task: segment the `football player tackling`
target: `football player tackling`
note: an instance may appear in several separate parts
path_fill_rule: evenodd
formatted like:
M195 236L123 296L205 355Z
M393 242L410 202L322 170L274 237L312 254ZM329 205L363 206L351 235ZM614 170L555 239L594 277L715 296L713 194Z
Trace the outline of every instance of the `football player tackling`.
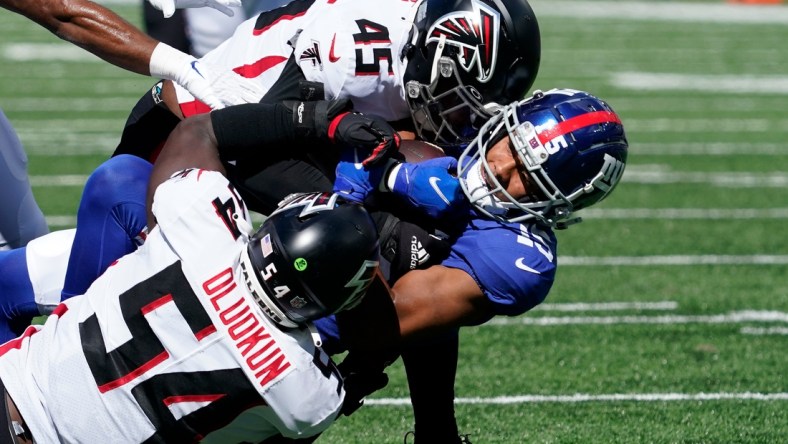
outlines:
M170 442L195 442L254 407L257 413L252 439L258 441L271 436L304 437L315 435L330 425L339 413L345 395L342 378L326 354L319 347L320 341L310 324L314 319L358 305L377 269L379 250L374 224L362 206L346 203L337 195L319 193L296 196L285 203L252 235L246 206L228 181L216 171L188 169L173 174L156 189L152 212L158 222L141 248L115 262L83 295L73 297L57 307L44 325L31 326L18 338L0 345L0 417L7 424L0 429L0 442ZM329 230L334 236L320 236ZM339 251L343 260L334 260Z

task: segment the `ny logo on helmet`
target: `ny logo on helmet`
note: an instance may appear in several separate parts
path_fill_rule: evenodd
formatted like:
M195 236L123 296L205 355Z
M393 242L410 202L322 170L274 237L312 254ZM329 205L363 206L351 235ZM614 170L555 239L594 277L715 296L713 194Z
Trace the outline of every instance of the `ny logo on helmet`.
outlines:
M443 36L446 44L457 47L458 51L457 57L460 64L467 73L475 69L476 79L480 82L484 83L490 80L494 72L498 49L500 16L498 12L487 5L477 1L472 1L472 11L458 11L445 15L436 21L429 31L425 43L440 42Z
M619 181L624 171L625 163L605 153L604 158L604 162L599 174L592 183L593 186L603 191L606 195Z

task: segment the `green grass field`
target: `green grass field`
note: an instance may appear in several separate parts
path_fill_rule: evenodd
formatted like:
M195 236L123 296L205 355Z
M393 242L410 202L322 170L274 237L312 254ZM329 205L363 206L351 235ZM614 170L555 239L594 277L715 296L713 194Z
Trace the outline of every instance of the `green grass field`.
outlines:
M608 200L585 213L586 222L560 233L560 254L557 282L544 306L519 317L463 330L457 381L457 413L461 429L476 443L779 443L788 441L788 143L788 6L728 6L723 0L699 2L616 2L532 0L542 30L543 60L535 88L566 87L590 91L608 100L624 121L631 142L629 165L617 192ZM124 72L64 43L23 18L4 11L0 15L0 104L18 131L28 153L35 194L53 229L73 226L75 210L86 175L113 150L130 108L154 81ZM413 424L402 367L397 362L390 371L391 383L354 416L340 420L317 442L334 443L398 443ZM139 6L129 4L112 6L131 21L139 23Z

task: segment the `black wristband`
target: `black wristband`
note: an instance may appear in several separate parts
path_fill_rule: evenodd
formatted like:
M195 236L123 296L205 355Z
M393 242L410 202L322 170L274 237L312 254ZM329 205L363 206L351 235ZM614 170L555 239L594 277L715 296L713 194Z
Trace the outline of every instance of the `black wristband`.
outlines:
M328 136L328 130L334 118L352 109L352 102L348 99L327 100L309 101L285 102L289 104L293 114L292 119L295 136L301 138L311 138L326 139Z
M324 102L320 101L299 101L294 103L291 109L292 113L292 119L293 129L296 137L301 138L316 138L326 133L328 127L321 133L317 126L316 116L317 112L317 105Z

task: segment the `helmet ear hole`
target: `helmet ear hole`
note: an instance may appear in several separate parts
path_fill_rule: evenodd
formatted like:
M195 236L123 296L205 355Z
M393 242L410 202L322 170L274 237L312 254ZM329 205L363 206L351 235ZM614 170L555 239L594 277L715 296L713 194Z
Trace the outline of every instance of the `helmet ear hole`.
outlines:
M337 195L325 193L312 193L289 198L269 217L252 237L241 262L242 270L251 281L247 285L265 313L280 325L291 327L324 317L357 304L364 295L376 272L379 262L379 251L377 230L370 216L362 206L346 202Z

